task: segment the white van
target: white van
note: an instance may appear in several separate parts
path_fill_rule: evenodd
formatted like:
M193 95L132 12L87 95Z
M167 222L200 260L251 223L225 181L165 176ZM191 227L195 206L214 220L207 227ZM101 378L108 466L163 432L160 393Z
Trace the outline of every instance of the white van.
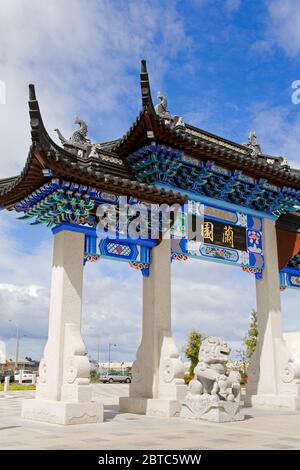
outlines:
M21 371L16 371L14 378L15 381L18 382L19 382L20 378L20 374L21 372L22 382L32 382L33 375L33 371L29 370L19 370Z

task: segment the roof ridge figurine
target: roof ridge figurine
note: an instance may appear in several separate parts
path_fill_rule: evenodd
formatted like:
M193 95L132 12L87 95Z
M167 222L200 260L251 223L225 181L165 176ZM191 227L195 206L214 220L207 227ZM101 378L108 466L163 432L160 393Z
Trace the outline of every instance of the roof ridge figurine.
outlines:
M166 96L165 96L159 91L158 90L157 97L160 101L159 103L154 106L155 111L157 115L164 118L166 124L171 124L175 127L180 127L178 126L185 128L185 125L183 121L182 117L173 115L169 112L167 108L167 104L168 104Z
M263 152L262 151L260 144L258 144L257 140L257 136L255 131L250 131L248 135L248 142L249 143L245 144L250 150L250 155L254 158L262 157L265 158L267 163L271 165L276 165L282 167L288 171L289 171L290 168L288 164L287 158L280 156L274 156L268 155Z
M87 138L88 128L86 122L79 117L77 116L74 123L79 125L80 126L79 130L75 130L72 135L69 139L66 139L62 134L58 128L54 129L55 133L56 131L61 142L64 147L67 146L77 147L81 149L86 147L91 144L91 140Z
M256 133L255 131L250 131L248 135L248 142L246 145L250 148L251 152L251 154L253 157L257 157L257 156L262 154L262 151L260 146L257 142L257 138Z

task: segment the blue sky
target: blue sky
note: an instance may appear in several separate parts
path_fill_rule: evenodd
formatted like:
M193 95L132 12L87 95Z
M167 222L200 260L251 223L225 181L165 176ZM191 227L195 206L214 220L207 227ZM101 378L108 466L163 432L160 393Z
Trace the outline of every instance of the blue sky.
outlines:
M246 142L249 130L255 130L264 152L285 156L293 166L300 167L300 107L291 102L292 82L300 78L299 66L300 50L300 8L297 0L206 0L156 1L52 0L45 2L34 0L2 0L0 6L0 79L6 83L6 104L0 104L0 178L20 173L24 164L30 143L27 103L28 83L35 83L45 124L52 137L56 138L53 129L58 127L66 137L72 134L75 115L79 115L88 122L89 136L94 142L119 137L128 129L140 110L139 63L142 58L147 59L154 99L159 89L167 95L170 112L182 116L186 122L241 143ZM0 340L6 340L9 354L14 354L14 331L9 318L19 323L22 333L21 354L40 357L46 339L51 265L52 234L46 228L32 227L16 220L15 213L1 213L0 232ZM255 305L254 279L238 269L196 261L182 264L173 264L173 328L178 347L182 347L189 331L195 327L206 333L224 336L237 348L248 324L249 313ZM134 358L139 339L141 322L141 293L142 281L138 274L123 264L101 261L98 265L88 266L85 270L83 329L89 354L95 356L98 336L100 340L102 360L107 360L108 341L116 343L115 359L130 360ZM284 327L286 331L300 330L298 307L300 293L286 290L282 295Z

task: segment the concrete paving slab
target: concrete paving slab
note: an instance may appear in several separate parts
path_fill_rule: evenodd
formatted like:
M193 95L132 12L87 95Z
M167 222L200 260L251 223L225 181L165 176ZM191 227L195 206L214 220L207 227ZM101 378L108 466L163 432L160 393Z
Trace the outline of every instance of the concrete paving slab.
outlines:
M16 392L8 398L2 397L0 401L0 449L94 449L98 450L121 449L144 449L195 450L218 449L262 449L267 450L280 449L285 450L300 449L300 412L253 409L245 409L249 419L241 422L225 423L211 423L203 421L186 420L181 418L161 418L130 414L118 414L118 397L128 395L129 385L121 384L101 384L93 386L93 400L105 402L105 423L63 426L20 419L22 399L31 398L35 395L32 391Z

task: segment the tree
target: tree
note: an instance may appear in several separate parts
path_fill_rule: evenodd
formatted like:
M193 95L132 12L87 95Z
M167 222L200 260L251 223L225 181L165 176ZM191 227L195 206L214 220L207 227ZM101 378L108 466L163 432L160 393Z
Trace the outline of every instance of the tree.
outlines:
M192 376L194 372L194 368L195 368L198 362L198 357L199 351L202 341L204 337L203 333L200 332L193 329L189 335L188 342L184 348L184 352L187 358L190 359L191 363L189 372L191 376Z
M250 359L256 347L258 336L257 314L257 312L253 309L251 313L250 324L249 330L243 340L243 344L246 346L246 356L248 360Z
M247 351L244 349L246 348L244 348L236 350L236 354L240 357L240 366L239 370L238 370L241 376L241 384L243 384L247 383L247 378L248 378L247 374L248 360L247 355Z

